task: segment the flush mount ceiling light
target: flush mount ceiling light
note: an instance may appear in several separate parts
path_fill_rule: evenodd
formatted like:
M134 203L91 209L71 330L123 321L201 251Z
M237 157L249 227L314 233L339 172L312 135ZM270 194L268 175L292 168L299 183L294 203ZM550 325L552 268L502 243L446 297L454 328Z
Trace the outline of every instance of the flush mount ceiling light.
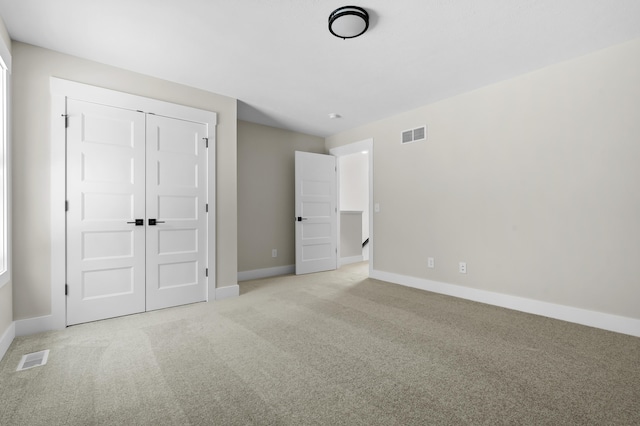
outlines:
M355 6L344 6L346 7L341 7L332 12L329 17L329 30L334 36L345 39L358 37L368 30L369 22L369 16L365 9Z

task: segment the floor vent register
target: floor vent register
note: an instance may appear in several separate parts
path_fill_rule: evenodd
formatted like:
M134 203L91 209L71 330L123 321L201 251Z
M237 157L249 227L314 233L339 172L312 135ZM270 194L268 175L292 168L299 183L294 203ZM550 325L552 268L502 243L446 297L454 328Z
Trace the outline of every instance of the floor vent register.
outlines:
M18 366L16 371L21 371L36 367L46 365L49 353L49 349L37 352L23 355Z

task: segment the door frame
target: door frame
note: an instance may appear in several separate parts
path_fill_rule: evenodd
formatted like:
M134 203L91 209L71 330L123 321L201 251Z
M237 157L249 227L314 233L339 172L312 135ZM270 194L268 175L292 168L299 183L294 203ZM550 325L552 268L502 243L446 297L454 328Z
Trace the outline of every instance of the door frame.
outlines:
M369 276L372 276L374 263L374 235L373 231L374 213L373 185L374 145L374 138L369 138L364 140L333 148L329 150L330 154L337 157L338 166L337 167L337 204L338 212L340 212L340 165L339 167L340 158L347 155L359 153L363 151L368 151L368 178L369 202ZM338 268L341 266L340 261L340 216L338 213L337 222L337 246L338 250L337 254Z
M50 182L51 188L50 209L51 231L51 315L48 329L62 329L66 327L66 298L65 293L66 271L66 131L64 123L66 110L66 99L71 98L87 102L91 102L139 111L150 112L164 116L208 124L209 144L207 151L208 170L207 175L207 196L209 207L207 223L207 257L209 272L207 280L207 301L215 300L216 276L216 179L216 135L217 113L177 104L75 82L54 77L50 77L51 105L51 135Z

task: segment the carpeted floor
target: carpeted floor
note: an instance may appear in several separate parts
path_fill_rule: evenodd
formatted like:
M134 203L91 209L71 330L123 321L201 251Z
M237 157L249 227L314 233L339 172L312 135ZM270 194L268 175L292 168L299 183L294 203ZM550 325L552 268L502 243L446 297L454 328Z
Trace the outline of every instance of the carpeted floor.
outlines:
M366 264L355 264L336 271L299 277L288 276L241 283L240 298L192 305L71 327L65 330L16 339L0 365L0 425L308 425L488 425L547 424L640 425L640 339L366 279ZM16 373L21 355L45 349L51 349L47 365Z

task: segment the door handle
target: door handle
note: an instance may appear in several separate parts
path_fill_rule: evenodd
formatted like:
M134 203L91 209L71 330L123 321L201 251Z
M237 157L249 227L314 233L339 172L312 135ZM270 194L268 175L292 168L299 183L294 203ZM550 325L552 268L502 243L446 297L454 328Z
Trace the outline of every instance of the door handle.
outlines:
M144 219L136 219L133 221L126 222L129 224L135 224L135 226L144 226Z
M150 218L149 220L148 218L148 225L151 226L155 226L157 224L161 223L165 223L165 221L160 221L154 218Z
M308 218L302 217L297 217L297 221L299 222L304 220L308 220Z

